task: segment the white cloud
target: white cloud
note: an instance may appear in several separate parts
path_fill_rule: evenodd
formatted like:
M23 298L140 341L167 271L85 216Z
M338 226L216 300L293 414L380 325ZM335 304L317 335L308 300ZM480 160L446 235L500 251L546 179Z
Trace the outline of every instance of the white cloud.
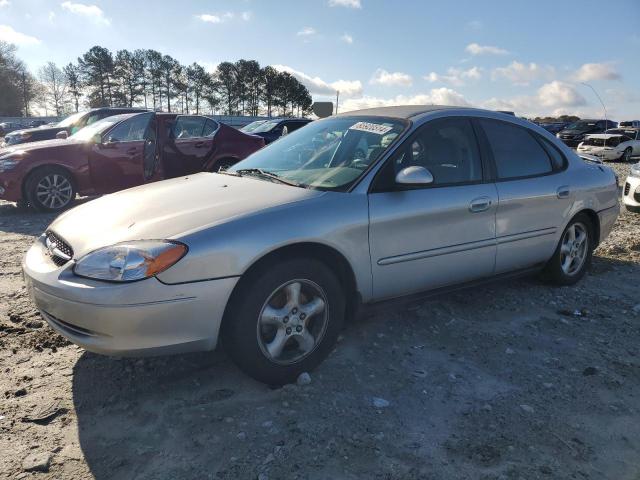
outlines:
M482 68L475 66L465 70L453 67L448 68L446 75L437 74L436 72L432 72L425 76L423 78L433 83L438 82L448 83L455 86L463 86L467 80L479 80L482 76Z
M389 72L383 69L378 68L374 73L369 83L376 85L393 86L407 86L407 87L412 85L412 77L408 74L401 72Z
M521 96L509 99L492 98L482 103L483 108L498 110L509 110L513 111L518 115L534 116L537 115L554 115L554 116L578 112L577 108L587 105L585 98L570 84L556 80L545 84L537 90L536 95L525 96Z
M56 19L56 15L54 11L49 11L48 15L48 19L50 23L54 23L55 17Z
M39 39L35 37L15 31L11 26L7 25L0 25L0 41L2 41L13 44L19 46L27 46L36 45L41 43Z
M231 12L227 12L222 14L204 14L196 15L196 19L197 18L206 23L218 24L233 19L235 15Z
M0 8L4 7L8 7L11 3L9 0L0 0Z
M423 93L409 96L403 95L398 95L394 97L388 98L365 96L361 98L353 99L349 99L341 103L339 109L343 112L367 108L400 105L430 105L428 104L441 105L470 106L469 102L465 99L463 95L452 89L443 87L430 90L430 93Z
M285 65L274 65L275 70L287 72L292 75L305 86L312 94L328 96L334 96L337 90L343 98L357 96L362 94L362 83L358 80L351 81L349 80L340 80L330 83L325 81L318 77L313 77L290 67Z
M89 5L81 3L74 3L70 1L66 1L61 4L62 8L74 14L83 16L89 18L97 24L102 24L107 26L111 23L110 19L106 18L102 9L96 5Z
M253 12L249 11L245 11L241 13L241 16L242 20L247 21L251 20L251 19L253 16Z
M318 32L312 27L305 27L296 33L299 36L307 37L315 35Z
M469 53L473 55L488 55L486 54L495 55L505 55L509 53L507 50L498 47L492 46L483 46L476 43L471 43L464 49Z
M359 9L362 8L360 0L329 0L329 6L333 7L337 6L344 7Z
M353 40L354 41L352 36L346 33L340 37L342 41L348 44L353 44Z
M492 72L492 80L496 80L501 78L505 78L513 83L513 84L523 86L529 85L534 80L541 78L548 80L552 79L555 73L555 69L551 66L542 66L535 63L524 64L516 61L511 62L508 66L495 68Z
M615 69L611 63L588 63L583 65L573 74L573 78L577 81L582 82L586 82L594 80L620 80L621 76Z

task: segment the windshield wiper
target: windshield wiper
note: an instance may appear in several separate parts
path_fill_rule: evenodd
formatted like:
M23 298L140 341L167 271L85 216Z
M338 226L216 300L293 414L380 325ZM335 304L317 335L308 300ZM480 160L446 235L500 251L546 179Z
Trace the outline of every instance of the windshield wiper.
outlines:
M243 169L240 169L233 172L226 172L229 174L236 174L240 176L247 175L253 175L261 177L267 178L273 181L292 186L303 187L303 185L294 181L286 180L282 178L276 174L272 172L266 171L260 168L247 168Z

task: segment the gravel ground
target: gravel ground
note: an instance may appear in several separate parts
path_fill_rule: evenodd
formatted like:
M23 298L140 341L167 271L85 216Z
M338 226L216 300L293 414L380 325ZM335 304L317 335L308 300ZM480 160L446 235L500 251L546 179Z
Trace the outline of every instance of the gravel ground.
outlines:
M623 211L610 238L596 250L591 273L575 287L551 288L532 278L487 285L451 295L379 308L348 324L334 353L313 373L309 384L272 389L247 378L220 352L138 360L110 358L87 353L53 333L34 310L21 283L20 259L31 243L54 217L22 211L7 203L0 203L0 428L0 478L111 479L289 479L539 479L640 479L640 215ZM614 164L622 183L630 166Z

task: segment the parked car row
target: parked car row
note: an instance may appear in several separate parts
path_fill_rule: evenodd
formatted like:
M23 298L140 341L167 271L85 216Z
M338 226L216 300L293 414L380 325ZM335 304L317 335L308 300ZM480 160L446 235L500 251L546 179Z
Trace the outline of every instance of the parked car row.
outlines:
M0 149L0 199L27 204L41 211L59 211L68 207L78 194L85 196L104 194L163 179L188 175L202 171L216 171L230 166L264 146L263 138L249 135L203 116L147 112L110 114L114 111L95 110L85 114L71 116L73 120L44 131L47 136L56 135L66 137L68 131L75 132L67 138L25 143Z
M601 119L586 119L577 121L567 126L555 135L560 139L569 147L576 148L584 139L586 135L592 134L603 133L608 129L617 127L617 122L611 120Z
M78 206L55 220L28 252L23 262L24 279L35 303L53 329L89 351L120 355L141 355L214 349L221 339L231 357L246 373L268 384L283 384L316 367L334 348L344 320L360 306L392 298L525 272L541 271L547 280L564 286L576 283L589 267L592 251L609 233L619 213L618 186L614 172L600 162L586 162L547 131L519 118L494 112L460 107L404 106L355 111L319 120L283 137L222 172L206 167L207 172L131 188ZM206 119L201 129L193 126L197 118L145 113L106 118L68 138L67 148L82 159L86 185L129 173L142 184L158 174L156 152L168 149L183 163L179 139L192 138L189 150L213 136L211 142L255 139ZM163 129L148 126L170 124L171 138L163 139ZM39 183L32 196L47 192L47 182ZM136 162L122 156L131 150ZM60 189L46 194L59 199Z
M632 156L640 156L640 129L626 128L608 129L605 133L586 135L584 140L578 145L577 150L580 153L585 153L597 156L603 160L607 160L611 161L616 160L627 162L631 161Z

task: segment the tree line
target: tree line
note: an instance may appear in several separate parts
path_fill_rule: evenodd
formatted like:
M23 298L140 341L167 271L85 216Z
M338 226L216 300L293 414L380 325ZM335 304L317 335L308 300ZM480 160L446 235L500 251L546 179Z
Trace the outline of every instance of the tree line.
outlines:
M0 41L0 115L13 116L30 116L36 109L49 115L59 116L88 107L138 106L160 111L201 114L289 116L306 114L311 111L312 99L306 87L287 72L280 72L270 66L261 67L254 59L220 63L212 73L199 64L183 65L174 58L154 50L119 50L114 54L102 46L94 46L75 61L61 67L50 61L33 75L17 57L15 46Z

